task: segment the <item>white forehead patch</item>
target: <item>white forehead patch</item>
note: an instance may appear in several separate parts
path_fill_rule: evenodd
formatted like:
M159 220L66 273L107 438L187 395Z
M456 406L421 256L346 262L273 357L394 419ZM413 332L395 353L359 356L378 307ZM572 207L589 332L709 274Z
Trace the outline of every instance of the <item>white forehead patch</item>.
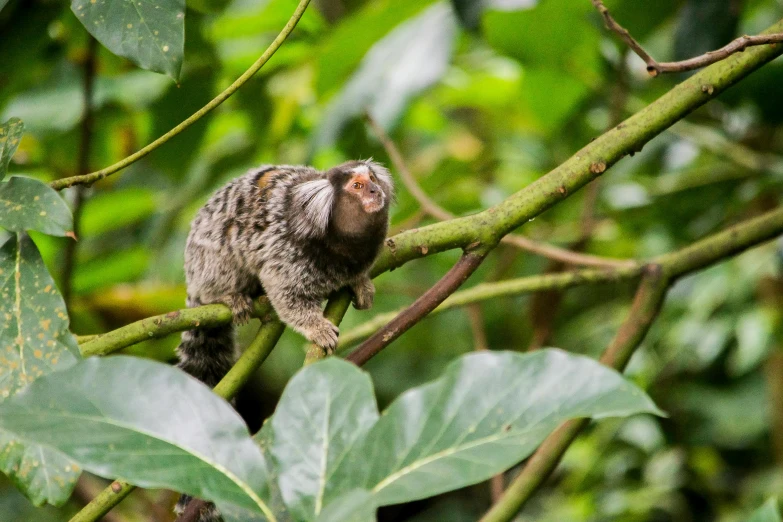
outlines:
M359 174L364 174L368 175L370 174L370 170L368 166L364 165L360 165L360 166L355 167L350 171Z

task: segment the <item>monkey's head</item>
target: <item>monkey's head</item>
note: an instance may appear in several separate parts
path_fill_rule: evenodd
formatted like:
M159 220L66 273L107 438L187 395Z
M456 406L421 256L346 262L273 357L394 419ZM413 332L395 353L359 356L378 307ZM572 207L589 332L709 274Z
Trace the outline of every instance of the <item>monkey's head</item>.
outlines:
M296 187L293 192L293 207L298 210L298 218L295 228L301 235L313 237L322 237L333 234L340 236L360 236L385 234L388 223L388 209L394 197L392 178L386 168L370 160L357 160L344 163L328 170L323 178L306 182Z
M389 201L393 195L391 179L387 170L377 163L369 161L351 161L330 169L326 174L332 185L336 194L344 200L341 204L353 206L367 214L373 214L387 208Z

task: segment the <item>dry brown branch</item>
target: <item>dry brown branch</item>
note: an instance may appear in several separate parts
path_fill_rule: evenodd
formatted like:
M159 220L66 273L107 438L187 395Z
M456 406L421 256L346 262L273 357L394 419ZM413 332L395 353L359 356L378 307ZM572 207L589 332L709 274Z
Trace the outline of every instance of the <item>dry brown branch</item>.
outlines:
M395 167L403 184L417 202L425 213L436 219L443 221L452 219L456 216L440 206L426 194L408 168L407 164L393 141L384 130L371 115L366 114L367 121ZM519 234L515 234L502 237L501 242L544 257L570 265L614 268L634 265L635 261L609 258L575 252L548 244L535 241Z
M674 62L658 62L647 53L642 47L631 35L629 31L615 21L601 0L590 0L602 16L608 29L616 33L645 63L650 76L655 77L662 73L681 72L695 70L715 63L722 60L751 46L774 45L783 42L783 33L764 34L751 36L744 35L734 40L722 48L685 60Z
M345 359L361 366L397 338L427 315L450 295L475 271L485 258L487 252L479 253L466 252L448 272L433 286L413 303L390 322L370 337L348 356Z

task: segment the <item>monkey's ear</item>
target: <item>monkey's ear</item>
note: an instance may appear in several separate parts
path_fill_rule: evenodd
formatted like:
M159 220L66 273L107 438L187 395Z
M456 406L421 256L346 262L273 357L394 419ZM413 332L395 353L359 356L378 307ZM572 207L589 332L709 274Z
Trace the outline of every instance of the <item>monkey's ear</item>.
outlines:
M334 198L334 189L329 179L317 179L296 185L292 191L292 207L291 211L292 217L291 222L297 233L309 237L317 237L325 235L327 231Z
M393 180L389 170L380 164L375 162L370 159L365 162L375 176L382 187L389 201L394 201L395 197Z

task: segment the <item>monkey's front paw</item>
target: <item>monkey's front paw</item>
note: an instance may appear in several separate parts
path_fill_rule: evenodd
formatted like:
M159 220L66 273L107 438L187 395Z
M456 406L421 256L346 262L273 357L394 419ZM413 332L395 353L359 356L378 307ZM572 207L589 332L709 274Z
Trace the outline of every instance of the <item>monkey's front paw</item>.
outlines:
M252 318L253 310L253 300L249 297L241 295L233 295L223 298L221 301L231 309L234 323L240 325L245 324Z
M323 349L329 354L333 353L337 343L339 332L339 328L324 318L321 322L306 331L306 338Z
M365 279L352 287L354 295L353 304L356 309L361 310L369 309L373 306L373 302L375 293L375 289L374 285L370 279Z

